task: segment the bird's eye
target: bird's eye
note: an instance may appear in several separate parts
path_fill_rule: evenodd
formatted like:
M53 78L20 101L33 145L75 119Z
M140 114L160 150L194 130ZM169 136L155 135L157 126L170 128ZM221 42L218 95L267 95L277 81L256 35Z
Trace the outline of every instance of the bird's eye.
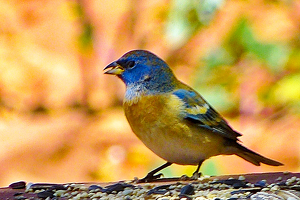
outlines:
M129 60L119 60L115 62L121 66L126 69L130 69L134 67L135 65L135 61Z
M133 68L135 64L135 61L129 61L126 63L128 68Z

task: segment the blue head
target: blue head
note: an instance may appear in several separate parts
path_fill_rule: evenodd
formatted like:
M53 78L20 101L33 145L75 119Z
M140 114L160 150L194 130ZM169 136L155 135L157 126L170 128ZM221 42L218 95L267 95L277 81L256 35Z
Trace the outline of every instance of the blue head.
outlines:
M104 73L107 74L117 75L126 85L127 89L136 87L143 88L146 93L162 92L166 92L172 90L175 86L174 84L177 80L171 70L165 62L161 59L152 53L148 51L142 50L134 50L128 52L116 61L113 62L104 68L104 70L110 69Z

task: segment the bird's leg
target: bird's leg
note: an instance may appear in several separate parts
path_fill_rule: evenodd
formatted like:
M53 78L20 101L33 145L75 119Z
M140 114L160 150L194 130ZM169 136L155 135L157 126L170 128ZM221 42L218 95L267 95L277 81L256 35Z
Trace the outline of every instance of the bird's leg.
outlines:
M162 173L160 173L156 175L155 174L165 168L171 165L173 163L168 162L155 169L151 171L143 178L138 180L139 183L144 182L149 182L157 179L161 177L162 175Z
M200 160L196 170L195 171L192 176L191 179L197 180L201 175L201 172L199 173L200 168L204 160Z

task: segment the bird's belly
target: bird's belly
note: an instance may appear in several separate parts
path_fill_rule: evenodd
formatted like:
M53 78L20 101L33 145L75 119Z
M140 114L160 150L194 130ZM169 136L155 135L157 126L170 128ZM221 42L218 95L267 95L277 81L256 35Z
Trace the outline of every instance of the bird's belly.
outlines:
M190 124L184 119L180 117L179 109L171 109L174 112L170 112L170 108L169 108L164 105L168 100L163 101L159 100L153 101L155 99L152 99L151 104L143 105L147 103L140 102L131 105L124 103L125 114L133 131L142 142L151 150L156 154L168 162L180 164L197 165L202 160L209 158L209 157L221 154L222 150L223 139L217 135L207 131L208 130Z
M144 130L136 131L136 135L140 138L143 143L156 154L165 160L172 163L192 165L197 165L201 161L213 156L221 154L220 148L222 143L204 132L191 133L190 131L184 130L184 132L179 132L183 134L178 134L178 133L175 125L167 130L163 128L161 130L160 128ZM148 135L140 134L142 132ZM194 135L197 134L197 136Z

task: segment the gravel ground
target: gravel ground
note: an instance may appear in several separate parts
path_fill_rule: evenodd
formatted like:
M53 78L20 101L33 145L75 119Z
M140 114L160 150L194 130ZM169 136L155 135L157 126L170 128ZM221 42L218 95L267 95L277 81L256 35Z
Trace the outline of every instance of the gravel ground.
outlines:
M274 173L252 174L225 176L213 177L205 176L201 177L197 180L190 180L186 177L176 178L165 178L149 183L135 183L135 181L123 181L112 183L73 183L61 184L39 183L27 183L23 181L13 183L5 188L0 188L0 199L17 199L21 200L30 199L62 200L69 199L77 200L82 199L89 199L96 200L101 199L105 200L112 199L144 199L171 200L184 199L189 200L193 199L198 200L210 199L219 200L233 200L242 199L261 200L265 199L270 200L300 200L300 173L293 173L286 172L282 173Z

